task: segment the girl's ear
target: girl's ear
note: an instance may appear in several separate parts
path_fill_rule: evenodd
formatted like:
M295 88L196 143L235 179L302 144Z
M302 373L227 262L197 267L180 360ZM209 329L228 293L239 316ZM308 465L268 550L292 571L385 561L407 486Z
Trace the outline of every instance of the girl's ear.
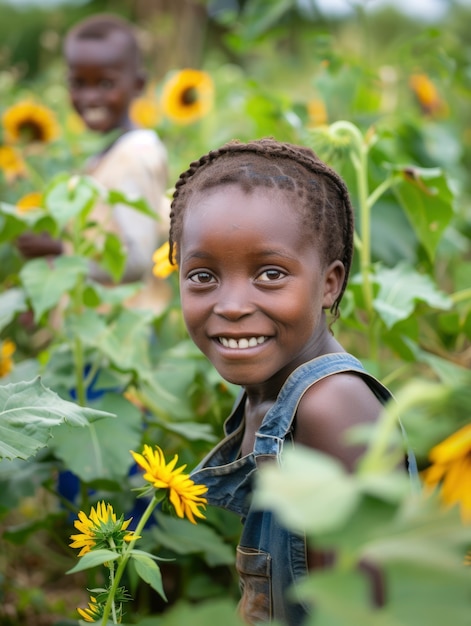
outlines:
M336 260L326 269L325 273L324 286L323 309L329 309L331 308L341 292L345 276L345 269L343 264L340 260Z

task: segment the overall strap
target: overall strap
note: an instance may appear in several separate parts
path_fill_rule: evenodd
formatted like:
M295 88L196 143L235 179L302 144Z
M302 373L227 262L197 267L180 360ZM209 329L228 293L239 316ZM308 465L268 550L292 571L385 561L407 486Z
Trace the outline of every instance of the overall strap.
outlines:
M260 461L267 457L280 456L284 441L291 429L299 403L306 390L318 381L331 375L344 372L355 372L359 374L381 403L385 405L392 397L390 391L378 380L367 372L360 361L348 353L333 353L323 355L305 363L293 371L283 386L274 405L267 413L256 436L254 450L255 458L260 457ZM416 459L414 454L408 443L405 430L399 419L399 425L407 451L407 465L413 488L417 489L420 483Z
M258 439L255 450L257 454L257 443L261 441L263 437L273 437L282 439L290 432L299 402L307 389L320 380L337 373L348 372L356 372L362 376L378 398L383 404L392 397L388 390L378 381L367 373L360 361L348 353L332 353L323 355L303 364L293 371L284 384L275 403L267 413L257 434Z

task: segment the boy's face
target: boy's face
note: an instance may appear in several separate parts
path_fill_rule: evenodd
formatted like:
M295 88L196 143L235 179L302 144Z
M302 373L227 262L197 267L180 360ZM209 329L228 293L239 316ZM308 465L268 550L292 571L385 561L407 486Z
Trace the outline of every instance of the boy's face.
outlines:
M189 335L225 379L236 384L269 389L279 387L290 372L302 362L313 358L321 352L329 332L322 320L322 309L332 305L340 290L344 274L340 260L325 268L311 232L293 206L297 199L292 193L275 189L259 188L247 195L239 186L230 184L218 187L192 197L184 217L182 237L179 243L180 284L182 308Z
M66 47L66 59L68 67L69 92L72 104L89 129L96 132L105 133L115 129L129 130L132 126L129 117L129 107L131 102L140 92L144 85L144 77L137 72L134 60L130 59L130 48L123 33L112 33L104 40L72 40Z

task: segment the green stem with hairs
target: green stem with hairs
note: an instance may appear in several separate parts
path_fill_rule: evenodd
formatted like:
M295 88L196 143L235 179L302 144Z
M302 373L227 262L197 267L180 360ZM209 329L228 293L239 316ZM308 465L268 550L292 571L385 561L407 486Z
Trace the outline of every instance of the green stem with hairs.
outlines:
M111 585L102 618L101 625L106 626L111 612L113 612L113 623L116 624L115 605L114 599L121 579L130 556L135 544L139 537L145 525L159 501L155 495L154 495L140 519L134 533L134 537L125 548L122 555L118 560L118 566Z

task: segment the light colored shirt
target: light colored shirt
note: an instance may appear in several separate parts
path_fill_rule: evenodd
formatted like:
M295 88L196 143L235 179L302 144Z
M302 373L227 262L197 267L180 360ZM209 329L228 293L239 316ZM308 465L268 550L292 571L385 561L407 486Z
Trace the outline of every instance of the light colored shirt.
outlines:
M125 204L116 204L112 206L99 201L92 210L89 219L98 223L106 232L114 232L121 240L127 250L127 260L122 282L143 281L146 286L126 304L140 308L149 308L159 313L171 294L168 284L152 275L152 254L168 237L170 203L165 194L168 178L168 162L166 148L153 130L137 129L126 133L119 137L108 151L91 159L87 165L86 172L106 189L114 189L124 193L130 200L145 199L158 218L154 219ZM96 265L91 265L90 276L103 284L111 283L109 275ZM95 245L100 246L99 238L94 240Z

